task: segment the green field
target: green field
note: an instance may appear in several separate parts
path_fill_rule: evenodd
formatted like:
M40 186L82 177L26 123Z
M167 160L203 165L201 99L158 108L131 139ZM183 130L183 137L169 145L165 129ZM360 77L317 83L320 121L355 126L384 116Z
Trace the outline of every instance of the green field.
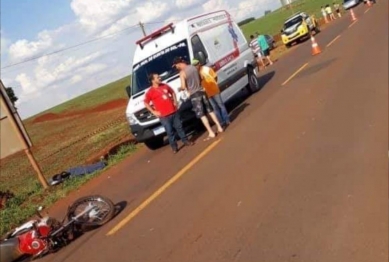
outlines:
M111 83L91 91L80 96L65 102L52 108L42 112L38 114L39 115L46 113L56 113L56 114L71 110L71 111L78 110L88 109L93 107L99 105L106 103L110 101L122 98L127 98L127 95L125 91L125 87L130 84L131 78L127 76L123 78ZM37 116L36 114L35 116L29 118L27 121L32 119Z
M32 150L46 177L50 178L55 174L73 166L85 164L86 161L108 147L113 146L123 139L131 137L130 131L125 118L125 105L128 99L125 88L131 81L128 76L104 86L38 114L24 121L27 130L34 144ZM0 191L10 190L17 196L7 203L7 208L0 211L0 235L9 229L32 215L36 206L42 204L48 206L71 191L79 187L91 177L67 182L63 185L44 192L35 179L35 174L24 154L20 153L2 160L0 164ZM243 32L247 37L256 31L269 34L277 34L282 26L284 20L294 12L305 11L320 18L320 6L332 2L321 0L300 0L293 3L293 10L283 8L275 11L257 20L242 26ZM124 158L134 151L139 146L127 145L111 160L112 164ZM85 110L91 110L112 101L121 101L120 106L109 110L85 113ZM33 122L38 118L49 114L56 116L71 114L63 118L41 122ZM96 130L111 123L116 118L119 122L114 125L95 134L88 136ZM281 46L272 52L272 56L279 58L286 50Z
M302 11L306 12L311 15L313 15L318 19L322 18L321 11L321 6L328 4L332 6L333 3L337 3L342 4L342 1L336 0L337 1L321 0L301 0L293 2L292 8L281 8L272 12L269 14L256 20L242 26L241 27L246 37L249 38L250 35L257 32L274 35L279 34L282 27L284 21L289 17L295 13Z

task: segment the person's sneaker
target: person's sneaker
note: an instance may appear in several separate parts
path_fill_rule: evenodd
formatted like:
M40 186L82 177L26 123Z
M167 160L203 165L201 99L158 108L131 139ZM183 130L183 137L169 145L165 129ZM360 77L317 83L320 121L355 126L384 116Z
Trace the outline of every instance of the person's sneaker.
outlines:
M174 149L172 150L173 154L176 154L178 151L178 149Z

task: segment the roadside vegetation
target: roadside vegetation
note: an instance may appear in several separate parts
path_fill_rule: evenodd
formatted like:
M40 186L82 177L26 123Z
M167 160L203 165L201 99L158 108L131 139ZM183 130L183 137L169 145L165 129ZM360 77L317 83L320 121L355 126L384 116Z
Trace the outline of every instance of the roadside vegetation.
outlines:
M135 152L139 145L129 144L121 146L116 154L109 156L108 164L106 168L91 174L67 180L63 183L54 187L44 191L38 182L32 180L25 184L25 188L6 203L6 208L2 209L0 215L0 236L3 235L12 228L18 225L28 218L34 215L38 207L42 206L46 207L50 206L58 200L66 196L71 192L102 173L114 165L118 163Z

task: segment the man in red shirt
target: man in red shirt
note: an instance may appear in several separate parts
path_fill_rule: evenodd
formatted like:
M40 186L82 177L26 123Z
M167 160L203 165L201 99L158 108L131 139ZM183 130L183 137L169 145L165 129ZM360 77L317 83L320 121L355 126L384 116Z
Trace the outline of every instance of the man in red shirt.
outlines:
M153 114L160 119L161 124L163 125L166 131L169 141L174 153L178 153L178 147L174 137L173 128L175 130L183 143L187 146L193 145L193 143L188 140L185 135L177 108L177 101L176 96L174 92L171 87L163 83L161 83L161 79L159 75L155 73L149 75L149 80L152 85L150 89L146 92L144 103L146 108ZM152 101L153 107L150 104Z

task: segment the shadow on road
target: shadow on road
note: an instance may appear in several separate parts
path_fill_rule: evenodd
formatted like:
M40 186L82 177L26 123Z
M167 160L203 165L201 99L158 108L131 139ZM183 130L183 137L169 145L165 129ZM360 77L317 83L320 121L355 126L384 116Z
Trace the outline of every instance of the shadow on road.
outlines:
M296 79L299 78L304 77L309 75L314 74L326 68L331 65L331 64L337 60L337 58L334 58L329 60L313 65L314 66L309 66L300 72L296 77Z
M115 213L113 218L112 219L116 217L118 215L126 208L128 204L127 201L122 201L120 202L115 204Z
M264 75L259 77L258 79L260 87L260 90L274 77L275 73L275 71L270 71L272 72L269 72ZM277 59L276 61L278 61Z
M231 122L235 122L234 121L250 104L246 102L245 102L241 104L237 107L238 108L233 109L231 113L230 114L230 118Z
M250 106L250 103L246 102L245 102L250 96L250 94L246 88L244 88L239 92L226 103L226 108L229 113L231 122L232 122L237 119L240 114L249 106ZM263 75L258 77L259 87L260 85L259 91L274 77L275 73L275 71L271 71ZM190 141L195 141L199 139L205 132L205 128L200 123L198 128L192 136Z

